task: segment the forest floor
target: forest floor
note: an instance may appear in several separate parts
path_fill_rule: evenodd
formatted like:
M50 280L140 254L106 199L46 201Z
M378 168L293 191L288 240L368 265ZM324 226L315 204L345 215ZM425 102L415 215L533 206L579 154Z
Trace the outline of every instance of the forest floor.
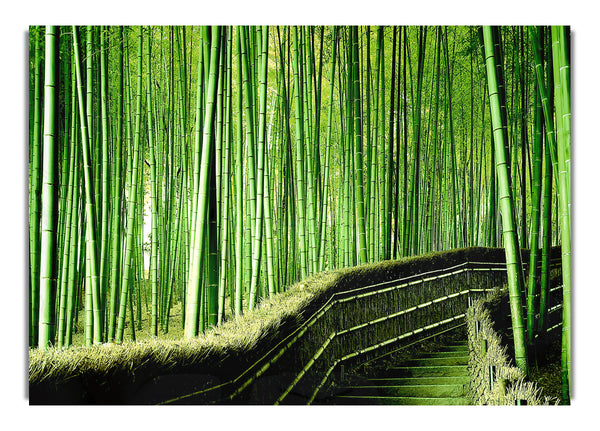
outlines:
M173 305L169 314L168 330L167 334L161 329L159 321L158 339L169 339L174 340L182 338L184 334L182 319L182 303L178 302L177 304ZM149 309L142 305L141 316L138 320L136 307L133 312L136 316L135 335L135 341L142 341L152 339L150 321L151 323L151 314ZM72 342L73 346L79 346L84 344L84 313L81 309L78 314L78 319L74 328L74 332ZM125 325L123 340L132 340L131 322L128 309Z

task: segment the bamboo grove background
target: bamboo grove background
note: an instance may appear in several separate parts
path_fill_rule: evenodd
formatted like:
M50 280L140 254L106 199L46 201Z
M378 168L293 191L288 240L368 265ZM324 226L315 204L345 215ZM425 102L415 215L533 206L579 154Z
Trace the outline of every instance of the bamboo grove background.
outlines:
M562 244L565 305L570 297L570 47L568 27L502 27L260 27L50 27L30 27L29 90L30 135L29 164L30 318L29 345L41 348L71 345L77 320L84 321L84 344L123 341L126 326L132 339L147 308L152 337L168 332L173 307L181 307L183 336L192 337L230 317L239 315L298 280L320 271L439 250L471 246L505 246L514 255L519 246L532 249L531 259L548 259L550 245ZM521 336L534 337L535 310L545 308L532 299L544 288L544 272L524 275L516 271L514 284L527 309ZM570 314L564 316L565 337L570 337ZM144 254L150 255L149 271L144 264Z

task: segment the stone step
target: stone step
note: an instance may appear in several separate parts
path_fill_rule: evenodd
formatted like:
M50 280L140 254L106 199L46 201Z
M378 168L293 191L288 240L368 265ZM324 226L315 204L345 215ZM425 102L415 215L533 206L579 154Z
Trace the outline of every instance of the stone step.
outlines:
M469 352L465 349L464 351L458 350L460 351L454 350L447 350L432 352L424 353L419 357L428 358L452 357L459 356L469 356Z
M384 396L359 396L349 395L347 396L339 396L333 400L333 404L344 405L370 405L374 404L389 405L468 405L470 400L466 397L442 397L438 398L418 397L406 397Z
M467 365L468 363L469 356L448 356L444 357L422 358L408 359L401 364L404 366L439 366L462 365Z
M457 341L441 347L436 352L425 352L403 362L394 367L383 370L379 376L361 381L350 385L338 387L337 396L330 400L330 404L362 405L381 404L414 405L469 405L470 401L466 395L470 379L467 368L469 357L468 347L466 341Z
M374 386L350 386L346 388L350 391L346 395L363 396L376 395L398 397L419 397L434 398L459 397L465 394L465 387L461 384L432 384L428 385L421 384L417 385L396 385ZM378 393L374 394L372 389L376 389Z
M462 345L447 345L440 349L440 350L445 351L454 351L467 352L467 354L469 350L467 345L466 344Z
M388 378L386 377L369 379L366 385L378 386L387 385L437 385L451 385L455 384L462 385L468 385L470 380L470 376L454 376L450 377L438 376L432 377L404 377Z
M435 366L402 366L390 368L387 374L391 377L427 377L442 376L446 377L459 376L468 376L467 365L437 365Z
M390 386L380 389L380 391L383 395L401 397L421 397L433 398L462 397L466 392L464 385L453 384L443 385L435 384L433 385L412 385Z

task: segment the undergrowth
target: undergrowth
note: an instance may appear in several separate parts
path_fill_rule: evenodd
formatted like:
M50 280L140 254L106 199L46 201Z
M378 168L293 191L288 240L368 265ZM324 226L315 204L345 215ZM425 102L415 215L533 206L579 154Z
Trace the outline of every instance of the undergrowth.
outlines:
M469 365L469 370L471 377L470 396L474 404L483 405L514 405L523 400L529 405L545 405L558 404L559 400L543 392L539 385L526 376L521 369L517 368L508 354L505 342L495 330L491 310L499 307L502 302L507 301L507 289L496 289L486 299L476 301L467 312L467 330L470 354ZM494 374L490 368L494 366Z

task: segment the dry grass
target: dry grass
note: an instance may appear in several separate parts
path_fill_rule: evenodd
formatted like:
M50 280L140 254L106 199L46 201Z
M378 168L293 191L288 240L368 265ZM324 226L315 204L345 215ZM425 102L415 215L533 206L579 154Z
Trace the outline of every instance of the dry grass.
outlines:
M165 371L173 368L200 364L210 357L222 357L242 352L248 352L255 348L265 337L274 336L284 321L297 318L312 300L326 289L336 277L336 272L313 277L292 286L285 292L263 301L253 312L249 312L239 318L227 321L217 328L212 329L193 339L184 339L172 334L166 338L154 339L140 332L136 342L126 341L121 344L110 343L86 347L81 346L65 349L51 348L44 352L37 349L29 349L29 383L39 383L49 379L56 382L90 372L97 376L107 376L114 373L123 372L131 373L142 366L150 364Z
M467 332L470 350L469 369L471 375L470 396L474 404L495 405L515 405L517 400L526 400L528 405L547 405L558 404L560 400L542 395L542 391L535 382L528 381L522 370L513 365L501 338L495 331L490 310L507 300L507 289L496 289L484 300L477 300L467 313ZM490 384L490 366L494 366L496 370L493 387ZM484 355L482 351L482 340L487 340L487 350ZM501 378L506 382L506 386L503 390L499 383ZM479 332L475 330L476 322L479 322Z

